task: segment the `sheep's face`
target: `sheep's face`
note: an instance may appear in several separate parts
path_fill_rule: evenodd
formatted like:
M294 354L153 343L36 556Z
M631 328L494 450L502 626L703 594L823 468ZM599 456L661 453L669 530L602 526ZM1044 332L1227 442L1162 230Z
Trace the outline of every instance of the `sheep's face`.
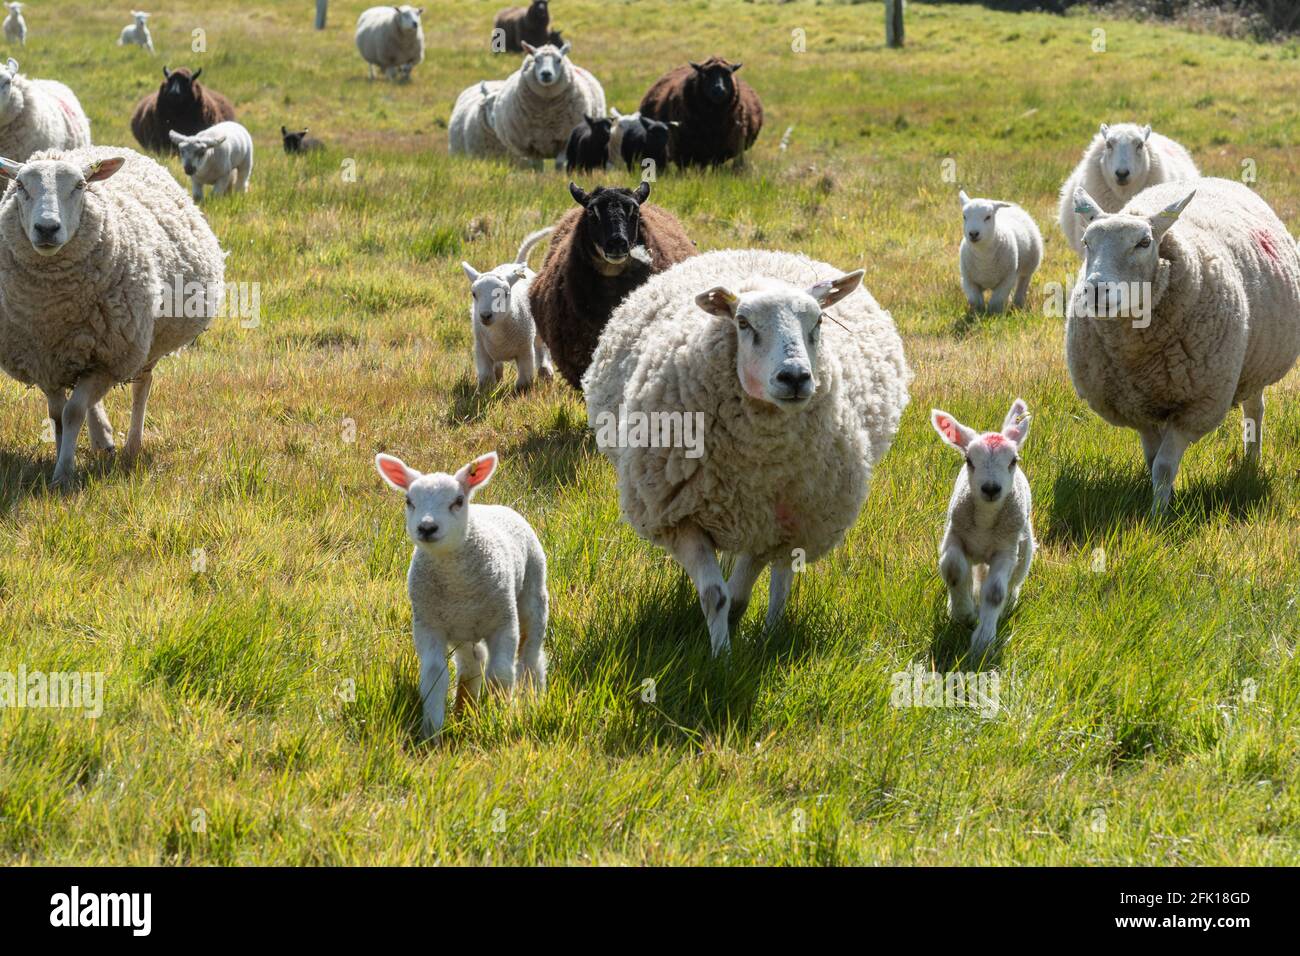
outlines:
M584 224L597 267L603 271L609 271L606 266L620 271L631 257L635 257L640 246L640 207L650 195L650 183L642 182L635 191L619 188L599 187L589 195L573 183L569 183L571 194L577 203L584 207Z
M19 72L19 64L13 58L9 58L6 64L0 67L0 117L6 121L12 118L11 114L16 113L20 106L13 95L13 81Z
M979 198L971 199L963 191L958 195L962 204L963 226L963 235L970 243L978 243L982 240L986 240L994 234L996 227L996 217L998 210L1007 207L1008 203Z
M831 280L822 281L804 290L779 282L766 283L754 290L737 295L722 287L716 287L700 294L695 300L707 313L731 320L736 336L736 368L741 387L751 398L789 410L802 408L810 401L819 385L819 347L824 309L848 295L859 286L864 271L859 270Z
M400 459L384 454L376 455L376 467L389 486L405 493L405 523L408 536L418 548L433 553L455 549L464 541L467 533L469 504L476 491L486 485L494 473L498 459L495 452L490 452L465 465L454 475L443 473L423 474L406 466Z
M178 104L197 99L199 95L196 86L196 82L203 69L201 69L191 75L188 70L182 69L170 72L165 66L163 70L165 79L160 89L160 99L174 104Z
M23 164L0 158L0 177L13 182L11 195L17 204L19 217L25 234L38 254L48 256L56 254L74 237L82 220L85 192L87 184L109 178L123 165L125 159L116 157L91 163L83 168L64 161L44 160Z
M972 494L976 495L978 500L994 506L999 505L1013 488L1016 469L1019 464L1019 451L1028 433L1030 417L1025 401L1017 398L1007 413L1000 432L977 433L942 410L932 410L931 423L944 441L965 457L965 477Z
M527 272L526 266L516 263L506 264L488 272L480 273L467 263L462 261L462 268L471 284L471 316L473 322L487 328L509 317L512 287L525 277Z
M419 29L421 24L421 19L424 7L418 8L407 5L398 8L398 24L400 29L404 31L413 32Z
M741 63L732 64L723 59L715 57L702 64L691 63L697 88L701 90L706 100L715 105L721 105L731 101L735 91L735 82L733 74L741 68Z
M532 0L530 7L529 13L535 17L544 18L549 18L549 11L548 0Z
M224 142L225 137L221 135L200 134L189 138L171 129L168 136L177 147L185 174L192 176L200 169L216 148Z
M524 42L525 57L521 69L525 79L535 88L561 90L567 86L571 77L570 66L567 56L570 46L567 42L560 48L547 44L536 48Z
M283 146L286 153L294 153L303 151L303 140L309 131L307 128L296 132L289 132L286 128L282 126L282 134Z
M132 13L134 20L136 26L141 28L145 27L147 18L149 18L150 14L146 12L141 12L133 11Z
M1120 196L1132 196L1145 187L1150 170L1150 159L1147 141L1151 133L1151 126L1139 127L1132 124L1121 124L1111 127L1104 124L1100 127L1100 134L1105 143L1101 159L1103 176L1108 186Z
M670 132L670 127L668 123L642 117L640 121L644 131L644 142L646 151L662 154L666 154L669 146Z

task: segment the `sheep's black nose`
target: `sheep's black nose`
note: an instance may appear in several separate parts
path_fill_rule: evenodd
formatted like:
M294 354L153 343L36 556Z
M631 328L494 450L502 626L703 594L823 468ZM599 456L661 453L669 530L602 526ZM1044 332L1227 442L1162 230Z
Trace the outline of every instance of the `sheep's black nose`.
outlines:
M1001 485L993 482L987 482L980 485L980 490L987 499L992 500L996 498L1001 491Z
M437 524L431 520L425 519L420 522L417 528L417 533L422 540L430 540L436 535L439 529Z
M981 233L977 230L973 230L968 233L971 241L978 241L980 237Z
M482 313L480 317L481 323L485 325L490 325L493 319L493 313L490 312L486 313Z
M49 241L53 241L61 227L60 223L33 223L33 232L38 240Z
M775 380L788 394L783 397L803 399L811 393L812 374L807 368L799 365L787 365L778 370L775 376Z
M1130 175L1129 170L1117 170L1115 174L1117 181L1121 184L1126 183Z

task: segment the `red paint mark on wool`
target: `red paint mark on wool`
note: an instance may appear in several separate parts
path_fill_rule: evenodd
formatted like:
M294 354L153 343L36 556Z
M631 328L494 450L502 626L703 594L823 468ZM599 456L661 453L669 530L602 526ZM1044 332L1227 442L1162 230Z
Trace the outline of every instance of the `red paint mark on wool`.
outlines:
M1253 237L1264 253L1273 261L1279 261L1279 254L1273 238L1268 232L1261 230L1257 230L1253 233Z
M1002 435L994 433L983 436L983 441L986 446L994 451L1008 442Z
M774 505L774 516L780 530L787 534L791 534L797 530L799 525L798 516L790 506L784 502L778 500Z

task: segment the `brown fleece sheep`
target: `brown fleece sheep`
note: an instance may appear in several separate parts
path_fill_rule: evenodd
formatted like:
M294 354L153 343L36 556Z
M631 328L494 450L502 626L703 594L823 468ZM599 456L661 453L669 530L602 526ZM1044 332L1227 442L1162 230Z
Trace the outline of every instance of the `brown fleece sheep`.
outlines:
M645 203L651 184L643 181L636 191L620 188L599 187L589 195L571 182L569 190L581 208L569 211L557 223L542 267L530 286L529 299L537 329L548 346L557 369L574 388L581 390L581 377L589 365L601 333L612 312L628 294L652 276L697 253L695 246L676 219L665 210Z
M743 66L715 56L701 64L693 63L672 70L654 83L640 103L640 115L664 122L680 122L673 138L673 159L682 167L693 165L717 165L731 159L743 162L743 153L754 144L762 127L763 111L758 95L749 85L733 75Z
M169 131L174 130L183 135L194 135L219 122L235 119L235 109L227 97L198 83L202 68L192 74L186 67L171 71L164 65L163 72L165 78L158 91L147 95L136 105L131 124L133 134L143 149L157 153L177 151L169 136Z
M549 30L549 15L548 0L533 0L529 7L514 7L505 9L497 13L494 22L494 35L498 29L505 44L504 52L523 52L522 42L539 47L549 42L552 35ZM493 50L498 49L494 43Z

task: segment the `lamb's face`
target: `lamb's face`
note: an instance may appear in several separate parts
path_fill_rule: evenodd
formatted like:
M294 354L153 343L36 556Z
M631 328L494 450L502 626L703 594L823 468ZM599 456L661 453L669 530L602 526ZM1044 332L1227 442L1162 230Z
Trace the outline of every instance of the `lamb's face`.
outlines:
M964 192L960 194L962 200L963 234L970 243L978 243L994 234L996 227L996 217L998 210L1006 207L1008 203L979 198L967 199Z
M146 26L146 22L150 15L148 12L137 12L133 11L132 13L134 20L136 26L142 28Z
M597 146L607 145L611 135L614 120L607 118L596 119L585 115L584 120L586 124L593 144Z
M189 137L184 136L173 130L168 133L171 140L177 147L180 155L183 169L186 175L194 175L212 153L225 139L221 136L205 136L201 134L197 136Z
M82 219L86 186L91 182L107 179L123 165L125 159L113 158L92 163L83 168L64 161L44 160L23 164L0 158L0 177L13 181L13 195L24 232L38 255L49 256L57 254L76 234Z
M474 322L490 328L496 323L509 317L510 313L511 292L514 285L526 276L526 267L521 264L507 264L485 273L479 273L468 264L463 262L462 267L471 283L471 315Z
M384 480L393 488L405 493L405 523L408 536L416 546L423 550L435 553L457 548L465 539L468 526L468 511L471 498L477 490L487 484L496 468L497 457L494 451L465 465L454 475L443 473L423 474L406 466L400 459L384 454L376 455L376 466Z
M417 8L407 5L398 8L399 15L398 20L399 28L404 31L413 32L420 28L422 13L424 8Z
M1142 190L1146 185L1150 170L1150 160L1147 142L1151 132L1151 126L1141 127L1131 124L1121 124L1111 127L1102 124L1100 134L1105 142L1101 159L1103 176L1109 187L1121 196L1131 196Z
M570 65L567 57L569 43L559 48L549 44L536 48L524 43L526 56L521 69L526 81L535 89L557 92L567 87L571 79Z
M1020 399L1016 399L1006 417L1001 431L978 434L942 410L932 410L931 423L945 442L964 455L967 485L980 501L995 506L1001 503L1014 488L1015 472L1019 464L1019 450L1027 436L1030 418L1026 403Z

